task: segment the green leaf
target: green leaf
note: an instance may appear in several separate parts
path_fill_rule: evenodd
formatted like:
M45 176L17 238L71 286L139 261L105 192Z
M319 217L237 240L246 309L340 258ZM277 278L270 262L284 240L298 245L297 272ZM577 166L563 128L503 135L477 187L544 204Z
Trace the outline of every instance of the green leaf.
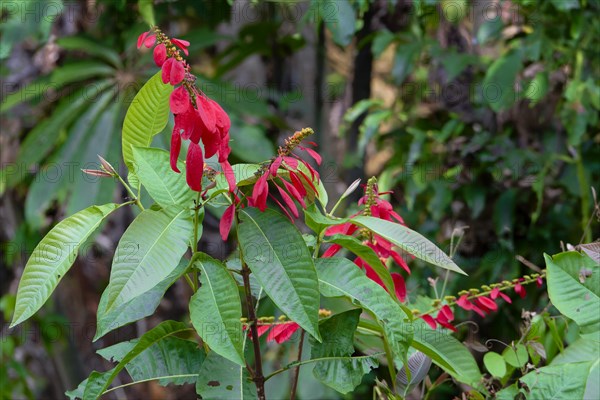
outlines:
M194 192L190 190L186 183L185 173L177 173L170 168L170 156L168 152L160 149L149 148L145 148L134 146L132 153L135 164L135 172L139 179L150 195L156 202L164 208L169 208L175 205L192 207L192 201L196 196ZM179 169L183 172L185 168L182 162L178 162Z
M60 222L44 237L34 250L26 265L18 287L15 310L10 328L24 321L40 309L52 293L62 278L68 271L74 262L81 245L110 213L120 206L116 204L108 204L100 206L92 206Z
M589 362L583 363L572 363L560 365L542 367L531 372L522 377L520 381L526 384L529 390L527 397L529 399L582 399L584 395L590 366Z
M222 357L212 350L206 358L200 370L196 385L196 393L206 399L223 400L238 399L242 400L257 399L256 386L250 379L247 369Z
M455 264L449 256L422 235L400 224L368 216L358 216L351 219L351 222L368 229L374 233L384 238L414 256L439 267L465 275L467 274Z
M107 313L155 287L168 276L177 266L188 246L188 242L192 233L193 225L188 210L181 210L176 213L170 213L164 210L156 211L149 208L140 214L127 229L119 242L113 261L109 285L106 289L108 298L106 308ZM104 318L104 315L98 317Z
M243 349L243 335L241 321L242 313L241 302L237 285L234 279L230 274L225 265L207 255L203 254L195 261L194 266L201 271L200 280L202 285L190 300L190 315L192 323L199 335L211 349L227 359L245 367Z
M50 81L53 85L62 86L66 84L85 80L90 78L107 77L111 77L116 73L115 69L108 65L95 61L81 61L66 64L58 68L54 69L50 77Z
M275 304L292 320L296 322L310 334L320 340L318 328L319 293L317 276L311 255L308 250L300 232L291 222L280 214L268 209L263 212L255 208L246 208L239 212L240 223L238 227L238 234L241 250L246 262L258 281Z
M126 365L126 370L134 381L143 381L157 379L160 385L174 384L178 385L195 383L200 368L206 356L203 350L199 348L196 342L169 336L155 343L143 351ZM139 342L138 338L127 342L122 342L97 351L97 353L108 361L120 362Z
M231 130L231 146L232 154L241 160L252 163L258 163L271 157L274 151L272 142L266 137L265 129L255 125L241 124L235 124L238 126Z
M155 20L153 6L153 0L138 0L138 8L141 15L146 23L151 27L156 25Z
M147 349L156 343L168 337L182 332L191 331L186 324L173 321L165 321L147 332L139 338L139 340L131 350L124 355L122 359L114 369L110 371L102 373L94 371L90 374L83 396L83 400L96 399L101 396L121 370L128 364Z
M506 364L503 357L499 353L489 351L484 356L484 363L486 368L491 375L500 378L504 377L507 371Z
M150 78L137 94L133 100L126 114L123 127L122 146L123 158L128 168L135 173L132 146L147 147L151 144L152 137L163 130L167 124L169 113L169 97L173 89L171 85L162 83L161 73L160 71Z
M316 259L316 266L319 278L320 293L327 297L337 297L344 296L350 298L352 302L368 310L376 317L384 332L395 354L399 357L406 353L406 349L410 340L410 323L404 321L406 315L401 308L382 287L367 277L362 270L349 260L338 257Z
M336 219L323 215L318 209L315 203L308 205L304 212L306 225L316 233L319 234L330 226L337 225L348 222L348 219Z
M313 374L317 380L343 394L351 392L361 383L363 376L378 366L377 358L363 358L357 359L351 357L354 352L354 336L362 310L354 309L333 316L320 322L320 331L322 335L322 344L311 339L311 358L316 359L326 357L347 357L331 361L318 361L313 369Z
M517 345L505 348L502 355L507 364L517 368L522 368L527 362L529 358L527 350L525 346L521 344L517 344Z
M373 249L363 244L356 237L338 234L326 239L326 242L329 242L337 244L349 250L357 256L364 260L369 266L371 266L386 286L389 294L395 298L395 292L393 280L388 269L381 261Z
M584 399L595 399L600 398L600 362L598 355L600 352L600 342L597 337L594 339L580 337L565 349L563 353L558 354L552 361L551 366L583 362L591 362L592 364L587 379L586 389Z
M420 319L413 322L413 328L414 334L411 346L427 355L437 364L458 380L475 387L480 381L482 377L476 362L469 350L459 341L449 334L440 330L433 330L423 321Z
M517 99L514 86L517 75L522 68L521 52L511 50L506 54L494 61L487 71L483 84L482 91L482 96L485 101L496 113L513 105Z
M100 300L97 313L97 322L96 333L93 339L95 341L109 332L120 327L153 314L163 297L168 288L175 283L185 271L188 265L188 260L182 259L177 267L163 280L151 289L120 305L107 312L106 309L108 298L108 291L104 291Z
M544 255L547 268L547 274L548 294L553 305L564 315L574 320L580 328L582 336L589 335L595 336L600 330L600 285L600 265L587 256L576 252L564 252L554 256Z

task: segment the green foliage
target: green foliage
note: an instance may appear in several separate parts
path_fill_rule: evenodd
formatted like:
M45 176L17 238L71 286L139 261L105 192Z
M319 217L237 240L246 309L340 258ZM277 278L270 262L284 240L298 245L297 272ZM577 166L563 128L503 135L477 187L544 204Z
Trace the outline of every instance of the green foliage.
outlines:
M103 318L105 314L125 304L146 292L151 290L166 278L177 266L188 246L188 241L192 232L192 222L187 209L174 212L164 210L156 211L150 209L142 212L127 229L119 242L112 265L110 281L108 287L104 290L107 292L106 309L98 310L98 315Z
M238 236L240 244L240 249L249 267L265 291L278 307L289 317L300 325L316 339L320 340L318 325L319 296L317 276L312 258L298 229L280 214L270 210L262 212L255 208L247 208L239 212L240 222L238 228Z
M220 400L226 400L234 398L242 400L257 398L256 388L254 384L250 381L247 369L220 356L216 352L212 351L207 356L200 370L196 386L196 393L205 398Z
M338 314L322 321L319 327L322 337L322 344L311 339L311 358L316 359L327 357L346 357L332 361L318 361L313 368L313 374L318 380L339 392L345 394L351 392L361 383L363 376L369 372L378 365L377 360L372 358L353 358L354 348L354 335L360 319L361 309L355 309Z
M548 292L553 305L562 313L576 322L583 336L597 337L600 327L600 316L597 312L600 308L600 270L597 263L587 256L576 252L565 252L552 257L545 255L548 277Z
M68 271L74 262L80 247L110 213L119 207L116 203L100 206L92 206L63 220L50 231L38 245L29 259L22 276L17 293L16 305L11 327L23 322L36 312L48 299L60 281Z
M243 351L243 337L241 321L242 313L241 304L237 284L224 265L211 257L202 254L194 261L194 266L201 271L200 280L200 287L190 300L190 318L196 330L205 343L215 352L231 361L235 362L241 366L245 366Z
M500 378L504 377L507 371L506 363L504 359L500 354L493 352L487 352L484 356L483 360L486 368L494 377L498 377Z

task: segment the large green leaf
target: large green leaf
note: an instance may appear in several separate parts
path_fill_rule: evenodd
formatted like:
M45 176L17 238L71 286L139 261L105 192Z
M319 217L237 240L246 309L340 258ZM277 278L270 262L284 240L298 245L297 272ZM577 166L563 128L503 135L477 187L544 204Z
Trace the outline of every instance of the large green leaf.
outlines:
M362 310L354 309L333 316L320 322L320 330L323 340L321 344L311 339L311 358L316 359L326 357L347 357L331 361L318 361L313 369L313 374L319 381L344 394L351 392L361 383L363 376L378 366L377 358L351 358L354 351L354 336Z
M311 255L298 229L287 219L280 214L268 209L263 212L255 208L247 208L239 212L240 223L238 227L238 234L242 253L246 262L265 291L277 306L291 319L320 341L318 327L319 293L317 276Z
M556 356L552 361L551 366L583 362L591 362L592 364L587 379L585 394L583 399L596 399L600 398L600 359L598 355L600 352L600 344L599 337L594 338L583 338L581 337L571 344L561 353Z
M462 343L446 332L440 329L436 330L432 330L426 323L420 319L414 321L412 329L414 333L413 339L411 346L430 357L437 364L459 380L475 387L481 381L481 374L476 362L469 350Z
M373 249L363 244L356 237L345 235L333 235L325 241L337 244L349 250L357 256L364 260L377 274L385 285L389 293L394 296L395 290L393 281L388 269L386 267L381 261Z
M173 321L165 321L147 332L139 338L139 340L132 349L125 354L122 359L114 369L108 372L101 373L96 371L92 372L89 377L85 389L83 397L84 400L99 398L122 369L126 367L129 363L146 350L156 343L168 337L183 332L192 330L185 324Z
M349 260L339 257L317 259L316 264L321 294L327 297L337 297L344 296L349 298L356 304L368 310L376 317L396 355L401 358L406 352L407 347L410 341L411 329L410 323L403 321L407 316L401 308L382 287L368 278L362 270Z
M168 336L148 347L126 365L126 370L134 381L143 381L157 379L160 385L175 384L179 385L195 383L200 368L206 356L203 350L199 348L196 342L175 337ZM109 361L120 362L139 342L138 338L127 342L122 342L97 351L102 357Z
M171 85L162 83L161 73L160 71L150 78L137 94L133 100L126 114L123 127L122 144L123 158L125 163L132 173L136 173L132 151L132 146L147 147L151 144L152 137L163 130L168 122L169 110L169 97L173 89Z
M192 323L201 338L208 344L211 349L226 358L240 365L245 366L243 351L243 335L241 321L242 313L240 296L236 282L224 265L207 255L202 254L193 265L201 271L200 280L201 286L190 300L190 315Z
M418 258L437 266L466 275L452 260L452 259L430 241L420 234L403 225L380 219L368 216L358 216L351 219L353 223L368 229L378 235L388 240L392 243Z
M149 290L139 295L127 302L119 306L115 307L110 311L106 313L106 309L108 298L108 292L104 291L100 300L97 313L97 322L96 333L93 339L95 341L109 332L120 327L136 321L150 315L155 311L167 290L185 271L188 265L189 261L183 258L179 264L165 279Z
M595 339L600 329L600 266L588 256L572 251L558 254L552 257L544 255L547 268L547 280L549 297L555 307L564 315L574 320L580 327L582 336L590 335Z
M26 265L20 281L16 299L15 311L12 322L10 327L17 325L30 317L45 303L60 281L69 270L76 258L79 248L101 223L106 216L120 206L116 204L107 204L100 206L92 206L75 214L56 225L42 240L34 250Z
M186 183L185 173L176 173L170 168L169 153L161 149L134 147L132 152L135 164L135 170L138 177L152 198L160 205L164 208L168 208L174 205L187 206L191 208L193 199L195 198L195 193L190 190ZM179 162L179 170L184 171L183 163Z
M203 399L226 400L236 399L241 400L257 399L256 385L250 379L247 369L222 357L212 350L207 356L200 370L196 385L196 391Z
M193 226L188 210L182 210L171 213L165 210L155 211L151 209L147 209L140 214L127 229L119 242L113 261L109 285L106 289L108 297L106 307L107 313L155 287L168 276L177 266L181 258L187 249Z
M586 387L586 383L591 364L588 361L583 363L572 363L553 366L548 366L537 369L520 378L520 381L526 384L529 390L526 397L528 399L583 399Z

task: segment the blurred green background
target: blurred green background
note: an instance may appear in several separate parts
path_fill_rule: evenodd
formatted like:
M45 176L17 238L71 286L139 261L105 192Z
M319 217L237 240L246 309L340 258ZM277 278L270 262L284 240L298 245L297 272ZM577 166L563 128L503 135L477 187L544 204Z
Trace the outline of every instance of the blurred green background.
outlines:
M133 215L131 210L121 210L84 249L70 275L63 280L51 302L31 321L12 331L7 330L18 282L27 258L44 233L61 219L89 205L123 198L127 195L115 181L94 179L81 173L80 168L97 168L97 153L121 168L120 131L127 106L141 85L157 71L149 51L137 51L136 38L152 21L170 35L191 41L189 61L204 93L221 103L232 119L232 162L257 162L270 158L284 137L303 127L312 126L324 161L319 172L333 199L355 179L378 175L381 191L392 190L391 200L408 225L448 250L452 233L463 228L464 237L454 258L470 277L450 279L447 294L532 272L527 263L543 268L543 255L599 238L598 223L589 224L594 203L591 187L600 188L600 82L600 2L595 0L507 1L430 0L350 1L324 0L302 1L51 1L1 1L0 5L1 117L0 154L0 310L2 317L0 398L60 398L94 369L105 370L109 365L94 353L97 348L132 338L165 318L186 318L188 287L177 282L167 293L156 314L92 345L96 306L109 277L111 254ZM547 302L545 291L532 289L529 295L479 323L478 338L508 340L518 336L522 310L541 310ZM149 383L114 393L117 398L195 398L194 388L165 388ZM426 278L437 278L437 272L419 263L408 281L409 297L433 294ZM218 219L207 217L203 240L206 251L224 259L230 249L218 237ZM310 369L304 368L299 391L300 399L339 398L310 377ZM292 357L289 346L268 346L267 369ZM284 378L268 382L273 398L283 397L289 381ZM370 398L374 372L353 398ZM169 126L153 145L168 148ZM338 214L351 210L358 191Z

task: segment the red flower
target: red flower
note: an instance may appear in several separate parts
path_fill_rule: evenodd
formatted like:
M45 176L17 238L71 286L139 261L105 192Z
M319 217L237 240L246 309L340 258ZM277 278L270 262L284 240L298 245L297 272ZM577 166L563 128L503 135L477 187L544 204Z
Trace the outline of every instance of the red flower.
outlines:
M512 303L511 299L498 288L494 288L490 293L490 297L495 300L498 296L499 296L508 303Z
M517 293L521 298L525 298L526 294L526 291L524 287L519 283L517 283L514 288L516 294Z
M406 288L405 282L402 276L398 273L392 273L391 276L394 283L394 287L396 296L400 302L405 302L407 293Z
M153 58L155 62L158 67L162 67L167 58L167 53L165 44L161 43L161 44L157 45L154 50L153 53Z
M169 83L172 85L176 85L182 82L184 78L185 74L185 68L183 62L178 61L173 58L168 58L162 66L162 80L165 84Z
M420 317L433 329L436 329L436 323L434 319L429 315L427 314Z
M269 334L267 340L271 341L275 340L278 344L280 344L290 339L291 337L300 327L297 323L293 322L285 322L287 323L278 324L274 325Z
M484 296L480 296L475 299L475 300L480 307L485 311L489 313L489 312L494 311L498 309L498 307L495 302L491 299Z
M156 35L154 34L150 31L143 33L139 35L137 42L137 48L140 49L143 45L148 48L152 47L154 44L156 40Z
M458 330L450 323L454 318L454 316L449 306L446 305L445 304L439 312L435 320L440 325L455 332Z
M188 48L190 44L188 41L180 39L173 38L172 37L171 42L182 50L187 57L189 54L187 47Z
M235 203L232 203L225 211L221 219L220 224L220 233L223 240L227 240L233 221L235 210Z
M468 311L470 310L474 311L482 317L485 317L485 313L476 305L472 303L468 300L467 295L462 295L455 304Z
M180 86L171 93L169 101L171 112L174 114L181 114L187 111L190 106L192 106L189 94L184 85Z

